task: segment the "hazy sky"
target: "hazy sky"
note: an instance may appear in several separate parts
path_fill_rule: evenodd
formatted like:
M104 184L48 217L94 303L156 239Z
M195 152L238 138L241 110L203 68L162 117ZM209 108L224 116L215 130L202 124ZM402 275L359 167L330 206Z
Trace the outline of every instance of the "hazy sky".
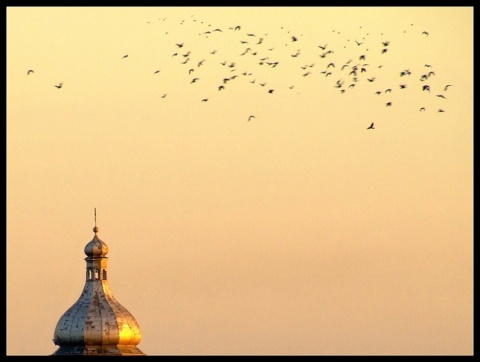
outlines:
M84 247L93 237L94 207L97 211L98 236L109 246L109 281L114 297L135 316L143 333L139 348L148 355L473 355L473 8L463 7L117 7L7 7L7 355L49 355L57 349L52 340L57 320L80 297L85 281Z

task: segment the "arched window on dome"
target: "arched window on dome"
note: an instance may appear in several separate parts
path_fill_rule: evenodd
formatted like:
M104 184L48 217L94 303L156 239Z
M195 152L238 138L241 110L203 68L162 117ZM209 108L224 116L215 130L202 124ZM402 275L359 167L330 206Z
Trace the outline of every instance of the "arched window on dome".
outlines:
M96 269L94 271L94 279L97 279L95 280L99 279L99 271L100 270Z

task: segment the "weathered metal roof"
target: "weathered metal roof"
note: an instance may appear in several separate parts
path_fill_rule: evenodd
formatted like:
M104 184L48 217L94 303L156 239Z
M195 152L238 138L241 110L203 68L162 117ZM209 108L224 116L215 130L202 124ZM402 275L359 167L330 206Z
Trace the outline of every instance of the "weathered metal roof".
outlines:
M98 227L94 227L95 236L85 247L86 261L86 282L80 297L60 318L55 329L53 343L59 347L52 355L145 355L136 345L141 341L141 333L139 325L131 313L113 297L107 279L107 259L108 248L106 244L97 237Z

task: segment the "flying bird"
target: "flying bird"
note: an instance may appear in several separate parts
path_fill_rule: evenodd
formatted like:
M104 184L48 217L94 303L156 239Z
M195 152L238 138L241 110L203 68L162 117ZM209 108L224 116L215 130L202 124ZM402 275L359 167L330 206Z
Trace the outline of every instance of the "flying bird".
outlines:
M372 122L370 126L366 128L369 129L375 129L374 126L374 122Z
M249 121L254 118L257 118L253 115L250 115L248 119L248 121Z
M426 31L423 31L422 34L423 36L423 34L427 36L430 34Z
M160 72L160 70L157 70L153 73L156 74Z
M208 100L208 98L205 98L201 100L203 102L207 102Z
M444 91L447 91L448 87L453 86L449 84L445 86Z
M58 85L54 85L55 87L59 89L62 88L63 84L61 81Z
M292 42L294 42L298 40L297 37L293 36L291 36Z
M424 111L427 109L425 107L421 107L420 110L420 111Z
M435 95L438 97L446 99L447 98L443 95L439 94L440 95Z
M127 54L123 56L122 59L125 58L129 57L128 56L128 54Z
M30 73L34 73L35 72L31 69L27 71L27 75L32 74Z

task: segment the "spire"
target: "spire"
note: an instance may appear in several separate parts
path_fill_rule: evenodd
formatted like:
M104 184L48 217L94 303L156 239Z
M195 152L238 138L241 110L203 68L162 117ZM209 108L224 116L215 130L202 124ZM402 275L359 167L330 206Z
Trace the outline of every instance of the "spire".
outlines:
M99 230L96 224L96 208L94 208L94 223L95 225L93 229L94 233L96 234Z
M108 246L97 236L98 228L96 224L96 207L94 213L95 225L93 229L95 233L93 239L84 247L86 266L86 276L84 288L79 298L60 318L55 329L53 343L59 347L52 355L145 355L137 346L141 339L141 330L133 315L114 298L107 279Z

